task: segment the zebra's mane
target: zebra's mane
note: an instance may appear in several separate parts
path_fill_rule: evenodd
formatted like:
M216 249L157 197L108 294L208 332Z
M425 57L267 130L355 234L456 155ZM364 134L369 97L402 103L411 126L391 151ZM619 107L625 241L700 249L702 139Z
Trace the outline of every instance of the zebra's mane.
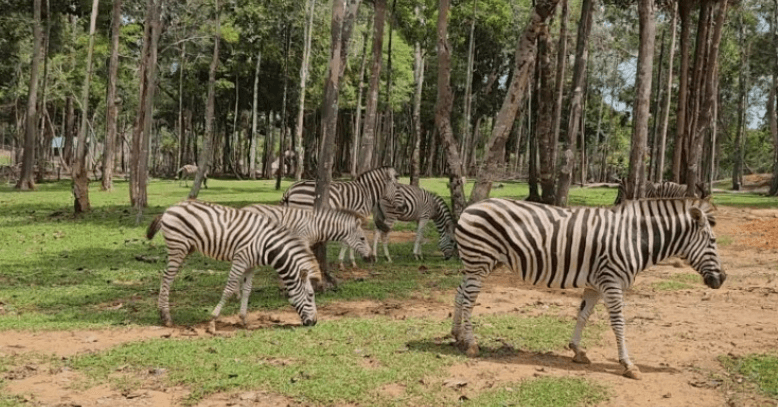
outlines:
M695 207L700 209L706 216L711 226L715 226L715 212L717 212L717 208L709 197L705 198L680 197L678 198L642 198L639 200L634 200L626 201L613 207L612 210L618 210L621 208L625 208L630 205L640 206L641 202L652 201L683 201L687 206L687 208Z

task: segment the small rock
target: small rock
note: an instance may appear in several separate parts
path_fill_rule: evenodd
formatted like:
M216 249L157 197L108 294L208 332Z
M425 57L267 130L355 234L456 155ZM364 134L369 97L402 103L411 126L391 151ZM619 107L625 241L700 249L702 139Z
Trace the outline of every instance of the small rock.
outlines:
M467 385L467 381L460 379L450 378L452 379L448 379L444 380L443 385L450 388L455 389L459 389Z
M256 393L254 392L246 392L248 393L244 393L239 396L239 399L243 401L247 401L252 400L252 401L256 399Z
M666 398L671 398L672 396L673 395L669 392L665 394L661 397Z

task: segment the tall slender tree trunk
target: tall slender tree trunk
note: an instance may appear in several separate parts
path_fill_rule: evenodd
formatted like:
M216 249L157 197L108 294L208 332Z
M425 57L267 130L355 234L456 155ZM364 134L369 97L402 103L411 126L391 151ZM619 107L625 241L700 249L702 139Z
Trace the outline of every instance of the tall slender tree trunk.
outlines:
M90 21L89 42L87 55L86 70L82 92L81 103L81 122L76 149L77 151L75 164L72 170L72 185L74 197L74 209L76 214L87 212L91 210L88 187L89 180L87 176L86 161L87 147L86 143L87 135L89 104L89 91L92 74L92 60L94 45L94 39L98 12L99 0L93 0L91 17Z
M473 138L471 126L472 114L472 103L473 99L472 88L473 66L474 62L475 24L477 17L477 0L473 0L473 7L470 28L470 35L469 39L467 63L465 92L464 111L464 128L462 134L462 143L460 153L464 160L463 165L467 176L470 165L468 158L469 154L467 148L470 144L470 139Z
M39 132L39 145L36 149L36 160L38 164L37 178L36 182L44 182L47 171L47 165L51 148L51 141L53 137L53 126L51 131L47 132L45 123L48 116L47 97L48 71L48 66L50 42L51 22L50 1L46 0L46 32L43 39L43 62L44 60L42 87L41 92L41 100L39 112L40 123Z
M583 0L576 44L576 55L573 74L572 93L570 100L570 110L567 131L563 140L564 148L556 192L556 204L560 206L566 206L575 165L574 150L582 113L583 97L585 82L585 76L588 60L588 42L591 29L595 0Z
M665 38L667 29L662 31L659 59L657 65L656 74L657 78L653 86L655 86L653 94L654 100L654 107L652 117L652 129L650 135L649 149L651 149L650 158L649 171L646 177L647 180L655 181L657 158L659 147L658 137L660 113L659 113L663 90L662 86L662 69L665 53Z
M776 102L778 90L778 0L773 0L773 14L770 20L770 28L772 39L772 44L773 50L771 62L772 66L772 85L769 94L767 110L769 127L773 142L773 176L770 188L768 194L775 197L778 193L778 109L776 109Z
M360 142L360 147L358 173L363 173L373 167L373 154L375 147L375 139L377 116L377 108L382 56L382 49L383 37L386 9L386 0L375 0L375 5L371 69L364 124Z
M556 155L553 127L554 92L551 81L552 70L549 53L550 41L547 27L543 26L538 36L538 44L539 74L538 115L536 130L536 137L538 141L540 154L539 171L539 179L542 192L541 201L552 205L555 201L555 167Z
M630 156L626 195L628 199L637 199L644 196L645 182L646 176L645 172L647 153L648 122L650 111L650 104L655 36L654 0L638 0L639 22L639 49L637 65L636 87L636 97L633 116L634 120L634 125Z
M745 43L745 32L746 28L741 15L739 19L739 28L740 68L738 81L739 87L737 114L738 114L737 123L736 135L734 143L735 148L733 160L732 183L732 189L738 192L741 188L743 173L743 162L744 158L743 149L744 138L746 123L746 116L748 65L748 55L747 46Z
M671 3L672 13L673 13L670 25L671 36L670 45L668 56L668 63L667 76L665 88L665 95L661 120L662 124L659 138L658 159L656 167L656 173L654 178L658 182L663 182L664 174L666 144L671 98L672 93L674 56L675 50L676 37L677 7L675 1Z
M449 187L451 191L452 209L455 217L459 216L466 206L464 191L465 178L463 173L462 162L459 152L459 147L454 135L450 117L453 104L453 95L450 84L451 66L450 46L447 37L448 17L450 5L450 0L439 0L439 12L437 24L438 81L437 85L438 89L435 110L435 122L442 145L446 153L449 182Z
M310 0L310 7L306 7L306 11L307 23L305 27L303 56L300 71L300 93L298 107L297 120L295 130L296 150L296 164L295 177L297 181L301 180L304 167L304 156L303 137L305 102L307 77L308 75L313 25L313 18L315 14L315 6L316 0Z
M177 171L181 167L185 157L187 142L185 119L184 118L184 109L183 102L184 98L183 75L185 66L186 50L186 44L185 42L181 44L181 50L179 60L179 81L178 104L179 111L178 114L178 140L177 153L175 161L174 171Z
M63 135L65 138L65 142L63 154L65 163L68 168L67 171L70 172L69 167L72 163L73 151L73 143L75 136L75 110L72 96L68 96L64 99L66 103L65 108L65 127L63 130Z
M115 143L117 132L117 122L118 106L116 102L116 85L118 74L118 60L121 19L122 0L113 0L112 17L112 26L111 53L109 63L108 87L106 101L106 133L104 145L102 169L102 190L107 191L112 190L112 180L114 167L115 147Z
M332 181L332 170L334 162L334 148L337 125L339 88L341 64L342 31L345 11L345 0L333 0L333 5L331 25L331 53L325 85L322 124L322 144L319 155L314 205L317 210L329 208L329 201L330 185ZM330 284L336 285L337 281L329 274L326 259L326 242L316 247L316 254L325 277Z
M287 108L286 110L288 87L288 60L290 44L290 27L287 23L285 30L284 59L284 68L283 91L282 103L281 124L281 137L279 147L279 164L276 179L275 189L280 191L281 181L284 176L286 171L286 167L285 163L286 159L286 151L287 121Z
M196 199L199 193L200 187L210 166L213 155L213 147L215 143L214 115L215 113L215 77L219 62L220 24L220 14L219 1L215 0L215 24L216 28L214 38L214 44L212 60L209 69L208 96L207 94L204 136L204 146L201 159L198 165L198 170L191 190L188 196L191 199Z
M415 61L414 68L414 77L416 86L414 98L413 113L413 124L414 144L411 156L411 164L410 185L419 186L420 164L420 147L422 134L421 119L421 104L424 75L424 59L421 47L420 42L416 40L414 52ZM420 16L420 9L418 5L415 8L416 17L421 19L422 25L424 22Z
M353 134L352 150L351 171L351 175L354 179L358 174L358 158L361 136L360 137L362 112L363 108L362 99L364 87L364 78L367 56L367 43L369 32L372 26L372 19L368 21L367 29L363 33L363 45L358 86L357 104Z
M676 129L673 157L673 181L677 183L682 182L683 175L681 167L687 138L686 134L687 118L687 106L689 102L688 92L689 86L689 56L691 48L690 40L691 22L691 9L695 0L679 0L678 7L679 16L681 21L680 52L681 57L679 71L679 92L677 100Z
M391 103L393 71L392 66L392 53L393 25L389 25L389 36L388 43L386 81L386 97L384 119L384 125L385 145L383 149L382 159L383 165L394 165L393 161L394 133L394 112ZM391 16L394 16L396 7L396 0L392 0L392 5Z
M699 161L702 157L701 153L695 154L694 138L701 112L704 89L705 71L709 68L707 59L710 47L709 35L712 23L712 1L702 1L700 5L696 38L695 58L691 74L691 83L689 93L687 112L686 137L684 148L685 152L684 159L683 182L687 183L691 165L699 166ZM695 178L699 167L695 167ZM693 185L697 181L691 181Z
M252 123L249 158L249 165L250 179L255 180L257 171L256 164L256 154L258 130L257 121L258 123L258 101L259 81L262 56L262 52L260 50L257 54L254 79L252 109ZM304 98L304 90L301 94L301 98ZM298 158L302 163L302 155ZM300 127L302 122L298 122L298 126ZM304 99L301 103L304 103Z
M565 74L567 62L567 35L568 13L568 0L561 0L561 8L560 25L555 84L555 101L552 122L553 136L552 134L553 148L555 155L558 148L558 143L561 125L562 108L565 84ZM556 166L556 156L552 165Z
M38 72L42 54L41 2L41 0L33 0L33 10L34 14L33 23L33 51L30 72L30 82L28 96L25 126L25 137L21 176L15 188L22 190L31 190L35 189L34 176L33 172L35 156L35 144L37 137L37 122L38 118L37 105L38 79Z

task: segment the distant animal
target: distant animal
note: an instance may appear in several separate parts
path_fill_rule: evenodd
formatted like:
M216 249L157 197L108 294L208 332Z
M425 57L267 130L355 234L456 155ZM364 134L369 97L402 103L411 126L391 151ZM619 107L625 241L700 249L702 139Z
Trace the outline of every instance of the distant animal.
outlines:
M200 251L203 255L219 260L230 261L232 264L227 283L220 301L212 313L210 329L215 331L215 322L228 298L237 292L241 279L244 281L240 312L241 321L246 324L247 305L251 287L254 267L258 265L269 265L275 268L288 291L289 299L305 326L316 325L317 313L312 284L317 284L321 279L321 272L317 261L306 242L284 227L267 217L251 212L195 200L188 200L172 206L153 220L147 230L147 238L152 239L157 232L162 229L168 251L168 265L162 279L158 302L161 319L166 326L172 325L169 308L169 293L171 284L186 257L194 251Z
M388 236L395 221L418 222L413 252L417 260L423 259L423 254L421 248L421 243L425 226L429 220L433 220L439 235L438 245L446 260L455 255L456 247L454 236L455 222L450 210L444 200L436 194L412 185L397 184L394 196L381 198L374 219L377 231L374 235L373 244L373 251L377 254L377 247L379 239L383 242L384 253L388 262L392 262L387 243Z
M391 167L379 167L367 171L359 175L352 181L334 181L330 184L329 207L335 209L348 209L366 217L370 216L373 210L382 196L393 196L397 183L397 171ZM292 185L284 192L280 205L306 209L310 209L314 207L316 181L301 181ZM339 255L339 260L342 265L347 247L343 246ZM356 267L352 250L350 256L352 267Z
M619 360L625 369L624 375L636 379L640 377L639 369L630 361L625 341L624 296L639 272L669 257L678 256L685 258L702 277L708 287L718 289L726 279L717 250L716 239L712 229L715 224L714 207L708 200L692 199L661 199L629 201L611 208L562 208L523 201L493 198L475 203L464 210L457 224L456 237L460 257L464 265L464 278L457 290L453 315L452 336L470 357L480 352L472 331L471 313L482 287L482 280L501 264L520 275L526 283L553 288L584 288L583 298L569 348L575 352L574 362L590 363L584 350L579 347L583 329L596 304L602 298L609 313L611 326L616 336Z
M180 185L182 178L185 182L185 184L188 188L188 180L190 177L194 180L198 170L198 166L191 164L187 164L182 167L176 172L180 187ZM207 170L203 178L203 185L207 190Z
M656 183L647 182L645 185L645 194L644 198L686 198L687 186L688 185L667 181ZM614 205L618 205L625 201L626 193L626 179L622 178L619 183L616 200L615 199ZM699 196L702 200L703 199L710 195L703 184L699 183L696 185Z

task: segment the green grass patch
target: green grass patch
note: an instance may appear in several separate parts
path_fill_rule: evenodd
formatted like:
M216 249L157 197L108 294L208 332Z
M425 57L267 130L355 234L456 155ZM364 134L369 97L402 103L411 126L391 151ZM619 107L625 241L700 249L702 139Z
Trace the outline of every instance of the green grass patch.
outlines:
M731 375L736 375L757 386L761 393L778 400L778 355L774 354L753 354L739 358L728 356L722 356L718 359Z
M527 317L515 314L499 314L493 315L475 316L474 321L474 333L478 339L482 354L487 354L497 352L504 352L506 347L533 352L545 352L563 350L569 342L575 325L575 320L559 318L554 316ZM606 327L604 324L588 324L583 333L582 346L599 342Z
M608 399L608 389L604 386L582 378L564 377L560 378L550 377L543 377L506 386L502 386L498 389L484 393L473 399L465 405L484 406L514 406L537 407L558 407L592 405Z
M698 274L694 273L678 273L670 276L668 280L653 283L652 286L655 291L674 291L687 289L691 289L700 284L702 280Z
M726 235L721 235L723 236L718 236L716 240L717 244L717 246L721 247L725 247L730 245L732 244L734 240L732 236Z

